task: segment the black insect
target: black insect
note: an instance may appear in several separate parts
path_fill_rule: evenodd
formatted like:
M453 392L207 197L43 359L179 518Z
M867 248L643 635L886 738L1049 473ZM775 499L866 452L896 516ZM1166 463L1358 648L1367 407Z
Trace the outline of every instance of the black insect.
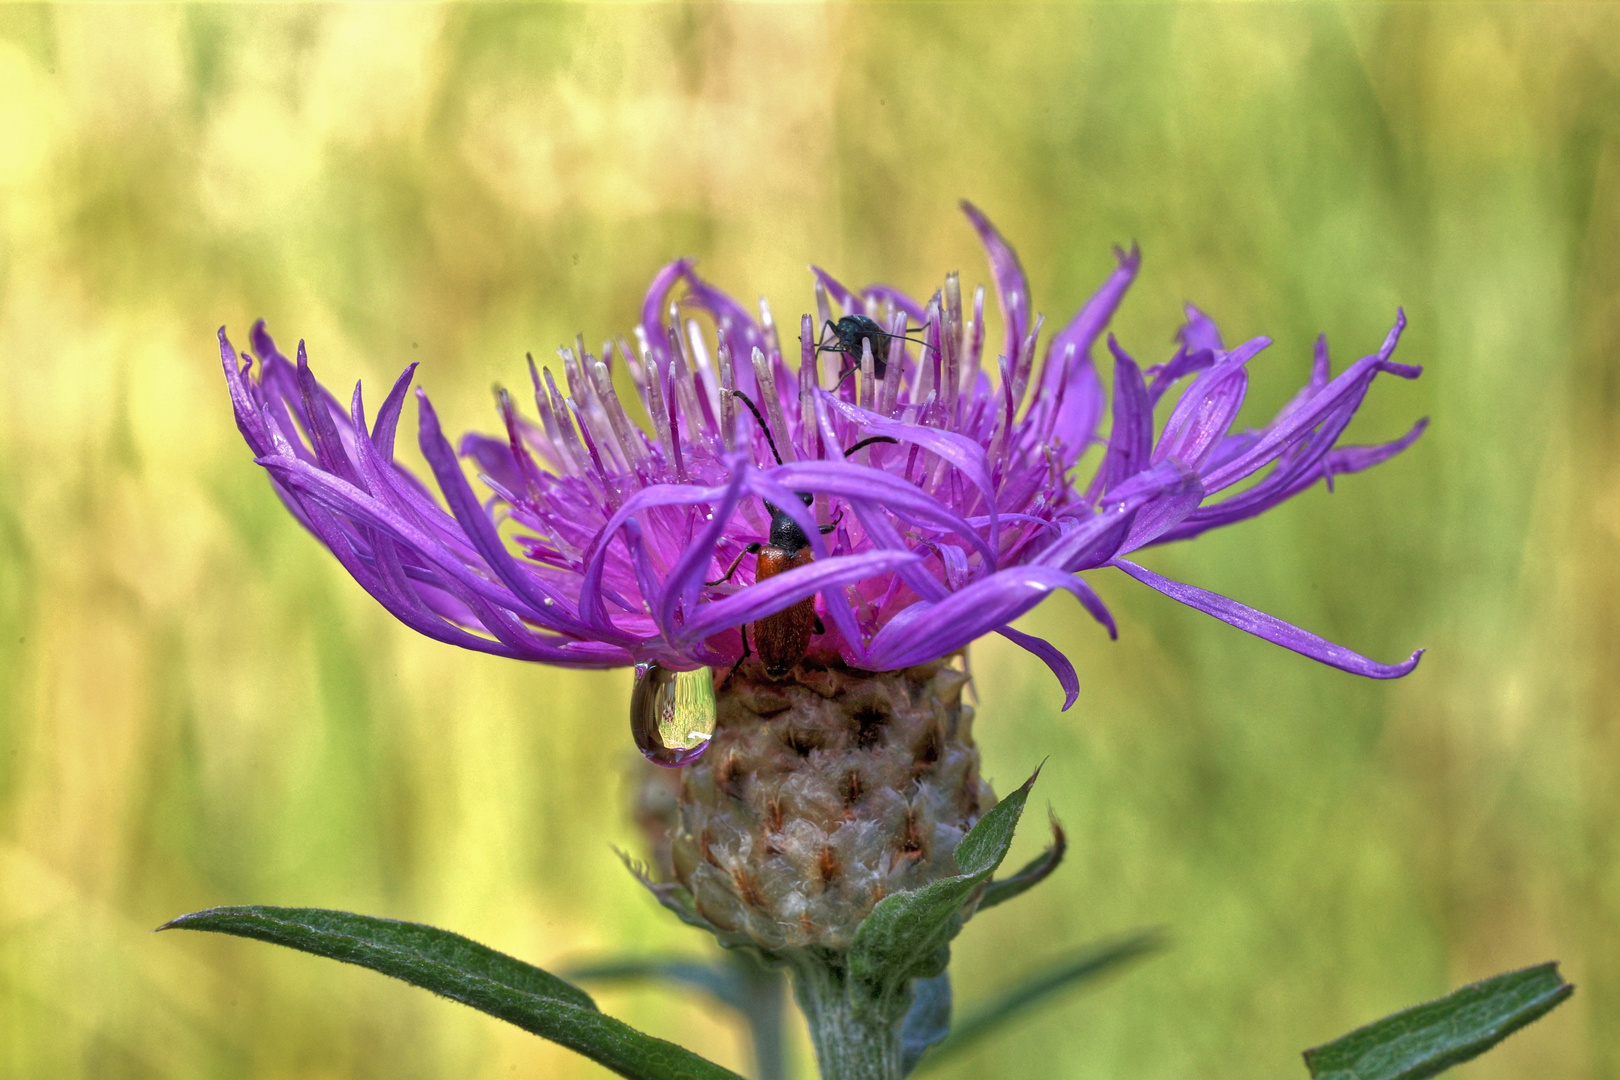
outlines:
M814 598L808 598L753 623L759 656L767 678L779 679L787 675L803 658L813 635L823 633L824 629L814 609ZM801 526L779 507L767 502L766 509L772 514L768 544L750 543L739 553L723 576L705 584L711 586L726 582L734 575L745 555L756 555L755 582L760 582L794 567L805 565L812 561L809 538ZM752 400L740 390L729 390L731 394L743 401L754 415L778 464L782 462L769 428ZM738 663L726 677L726 683L751 653L746 624L741 630L743 651ZM844 455L876 442L898 442L889 436L876 436L857 442ZM819 527L824 535L836 529L839 521L836 517L831 524ZM796 493L807 507L814 501L811 493Z
M899 338L929 349L927 343L899 334L892 334L884 329L874 320L863 315L850 314L835 322L827 320L822 329L822 336L825 340L827 328L832 328L835 341L818 345L817 353L828 351L843 353L853 361L841 374L838 386L860 366L863 353L863 343L870 343L874 364L874 376L879 379L884 378L891 348L891 339Z

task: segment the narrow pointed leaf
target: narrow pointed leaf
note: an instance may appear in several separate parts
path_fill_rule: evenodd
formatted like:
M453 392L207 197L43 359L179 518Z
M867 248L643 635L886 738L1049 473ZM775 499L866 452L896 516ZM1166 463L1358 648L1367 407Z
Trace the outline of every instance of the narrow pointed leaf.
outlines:
M913 890L896 893L879 902L856 931L848 959L852 995L863 1007L899 1014L898 1006L913 978L931 978L943 972L948 961L948 945L964 923L962 909L978 886L989 878L1004 859L1036 774L989 811L958 844L955 857L960 873Z
M953 1027L950 1035L925 1056L920 1067L926 1068L934 1066L1021 1016L1031 1007L1049 999L1060 992L1076 988L1111 972L1126 963L1162 947L1163 939L1158 931L1150 931L1087 949L1071 959L1029 980L998 998L973 1010Z
M1303 1054L1306 1064L1315 1080L1425 1080L1483 1053L1511 1034L1549 1012L1573 993L1574 987L1559 976L1556 961L1497 976L1466 986L1443 998L1396 1013Z
M556 976L453 933L428 926L328 910L252 906L216 908L181 916L160 928L206 930L265 941L368 968L440 994L567 1047L632 1080L742 1080L736 1074L674 1044L649 1036L599 1012L587 994Z
M747 1024L752 1045L757 1080L785 1080L788 1074L783 1034L786 976L756 959L750 950L726 950L715 964L678 958L632 957L599 961L566 970L564 974L572 980L603 982L632 981L661 981L677 983L705 991L724 1005L737 1011Z
M1049 816L1053 837L1053 843L1011 877L989 881L978 906L978 911L983 911L1012 899L1041 882L1059 866L1066 852L1067 843L1064 831L1055 816Z

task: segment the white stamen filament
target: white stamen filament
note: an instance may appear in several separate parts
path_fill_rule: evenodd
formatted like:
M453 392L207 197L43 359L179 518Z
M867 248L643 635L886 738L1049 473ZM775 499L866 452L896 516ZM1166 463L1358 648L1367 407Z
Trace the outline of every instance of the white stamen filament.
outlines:
M531 354L526 357L533 386L536 405L542 421L542 428L536 429L531 426L523 429L524 433L535 447L548 461L556 464L558 468L565 472L571 471L571 461L560 446L555 427L554 417L547 425L548 407L541 389L538 371Z
M1015 414L1022 406L1034 366L1034 356L1038 339L1044 324L1044 315L1037 315L1033 328L1022 343L1018 365L1015 371L1013 387L1013 406Z
M630 421L616 393L610 372L605 362L598 362L592 365L591 372L599 400L602 402L611 430L630 471L637 471L644 458L645 448L638 431L634 431Z
M918 368L917 378L908 395L908 400L913 404L933 397L935 393L933 365L925 361L919 363Z
M675 456L667 405L664 399L662 381L656 369L655 361L644 345L642 352L642 363L648 377L646 383L646 405L662 454L665 468L674 469Z
M720 383L723 391L718 398L718 415L722 442L727 451L733 451L735 447L735 420L736 402L730 391L736 388L735 380L729 346L722 336L719 343L718 350ZM688 326L695 331L695 323ZM694 347L698 347L699 343L695 340Z
M904 312L896 312L890 316L887 328L891 335L888 346L890 360L886 368L885 376L879 389L877 411L886 418L892 416L898 396L899 387L904 378L905 368L904 364L905 344L899 337L905 334L909 320Z
M589 454L578 438L564 397L558 390L550 368L545 368L543 375L550 401L550 407L560 434L559 445L565 446L575 464L577 475L595 485L595 472L590 466Z
M971 396L982 366L982 352L984 333L984 310L985 288L981 285L976 288L974 297L973 316L967 327L967 340L966 363L964 364L962 390L964 396Z
M564 367L566 384L569 388L568 396L576 401L589 401L590 391L583 379L580 365L573 350L567 347L559 347L558 352Z
M755 348L752 353L751 360L757 381L765 414L773 430L776 445L785 463L791 463L797 460L794 444L785 420L775 377L770 362L759 348Z
M816 353L810 315L806 314L801 318L801 364L799 372L799 398L802 440L804 453L811 459L817 457L815 450L817 434L814 393L819 387L818 369L820 364Z
M611 466L600 460L603 446L599 431L590 424L588 414L580 410L576 402L569 398L566 403L578 422L582 431L588 432L597 448L597 455L590 458L595 474L610 506L616 510L622 501L616 486L604 471Z
M859 405L869 410L873 408L875 359L873 355L871 339L863 336L859 390Z
M684 420L686 432L685 443L694 447L705 442L712 448L714 444L713 432L708 430L704 412L700 410L696 389L693 382L681 338L675 326L671 325L668 331L674 377L676 413Z
M560 428L551 405L549 397L540 381L540 377L531 357L529 362L532 380L534 384L535 399L546 437L556 452L553 459L560 470L570 475L578 476L580 472L577 461L573 457L570 448L562 437Z
M781 349L778 332L773 316L766 297L761 295L759 299L759 307L762 327L767 349L773 359L781 356Z
M581 420L582 429L588 431L602 459L603 467L616 475L631 472L631 465L626 452L615 437L607 410L599 394L591 370L600 362L588 352L581 351L570 375L571 399Z
M722 413L721 402L720 385L713 362L710 357L699 326L695 320L689 319L686 324L687 335L696 370L703 383L712 408L712 414L718 419Z

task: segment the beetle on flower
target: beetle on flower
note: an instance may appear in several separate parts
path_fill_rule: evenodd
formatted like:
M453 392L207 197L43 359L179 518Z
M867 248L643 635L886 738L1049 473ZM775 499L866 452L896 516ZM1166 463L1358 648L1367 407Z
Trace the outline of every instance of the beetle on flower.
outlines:
M956 274L925 303L884 285L854 292L816 268L817 317L803 316L796 371L780 348L768 305L755 316L680 260L656 274L630 345L622 336L593 357L580 344L560 351L566 391L529 361L539 423L521 417L505 391L498 396L505 437L465 436L460 446L494 496L477 497L427 397L418 389L419 444L445 504L393 457L394 434L416 366L406 368L369 422L358 384L346 409L311 374L302 342L290 363L260 322L251 332L252 356L239 360L222 327L218 340L238 426L290 510L391 614L428 636L470 649L565 666L600 668L650 661L674 669L734 664L743 653L742 628L813 598L824 622L809 651L864 671L894 671L944 656L993 631L1034 652L1056 672L1072 705L1079 687L1071 665L1054 647L1009 625L1054 590L1068 591L1113 635L1113 619L1081 573L1111 566L1183 603L1326 664L1376 679L1407 674L1420 656L1384 665L1230 599L1162 577L1129 560L1132 552L1256 516L1318 482L1380 464L1412 443L1425 424L1382 446L1336 445L1378 373L1414 378L1421 370L1390 359L1405 322L1401 313L1380 348L1333 377L1323 340L1305 386L1263 429L1231 431L1247 387L1246 364L1270 342L1262 336L1228 349L1211 319L1190 306L1173 357L1144 371L1113 339L1112 425L1105 440L1097 433L1107 400L1091 354L1139 268L1138 252L1117 252L1118 268L1070 321L1044 341L1018 257L982 213L963 207L986 247L1005 327L993 378L985 363L984 289L965 307ZM765 580L709 583L771 530L768 504L793 519L809 542L813 560ZM831 320L830 299L892 331L886 357L874 357L867 337L855 376L846 380L812 329ZM633 422L612 378L615 364L625 367L651 434ZM1107 447L1089 482L1071 480L1075 464L1094 442ZM1172 388L1191 379L1161 424L1154 416ZM738 405L734 389L757 403L761 421ZM921 346L903 339L909 323L923 324ZM1265 475L1234 495L1218 497L1263 470ZM712 323L710 339L682 307ZM843 448L885 435L846 459Z

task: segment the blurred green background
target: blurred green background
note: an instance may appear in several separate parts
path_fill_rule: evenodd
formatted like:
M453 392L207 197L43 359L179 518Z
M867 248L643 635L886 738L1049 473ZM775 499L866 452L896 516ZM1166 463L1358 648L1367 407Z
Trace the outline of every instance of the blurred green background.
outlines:
M396 626L282 510L234 431L212 334L265 316L336 387L390 379L412 359L450 426L492 427L491 383L523 384L522 353L628 329L653 268L683 253L745 300L766 292L788 326L811 304L806 262L927 292L947 269L989 277L955 199L979 202L1020 249L1041 311L1063 320L1112 267L1111 244L1139 240L1146 265L1115 329L1144 363L1166 359L1182 300L1204 305L1235 340L1268 332L1245 417L1263 420L1304 380L1312 337L1325 329L1340 365L1376 347L1401 303L1412 321L1397 358L1427 367L1418 383L1379 380L1351 437L1389 439L1427 413L1431 432L1401 459L1243 525L1145 560L1389 661L1428 646L1417 673L1397 684L1360 681L1256 641L1108 572L1093 577L1122 624L1114 645L1064 597L1024 620L1075 658L1084 694L1070 713L1040 664L996 638L976 649L986 773L1005 791L1049 755L1041 787L1075 840L1069 864L1037 892L972 924L955 949L959 1006L1036 971L1050 951L1146 924L1169 927L1174 947L1101 989L1051 1006L961 1060L949 1077L1303 1077L1298 1051L1393 1009L1496 971L1557 957L1580 988L1574 1002L1458 1076L1620 1078L1620 249L1620 10L1596 5L886 7L85 7L0 9L0 1072L13 1077L591 1077L601 1070L509 1027L372 974L249 942L148 932L180 911L245 901L342 907L445 925L544 965L615 951L706 949L631 884L609 847L639 845L626 813L628 674L560 672L453 651ZM731 1021L672 991L603 992L608 1011L741 1068L744 1047Z

